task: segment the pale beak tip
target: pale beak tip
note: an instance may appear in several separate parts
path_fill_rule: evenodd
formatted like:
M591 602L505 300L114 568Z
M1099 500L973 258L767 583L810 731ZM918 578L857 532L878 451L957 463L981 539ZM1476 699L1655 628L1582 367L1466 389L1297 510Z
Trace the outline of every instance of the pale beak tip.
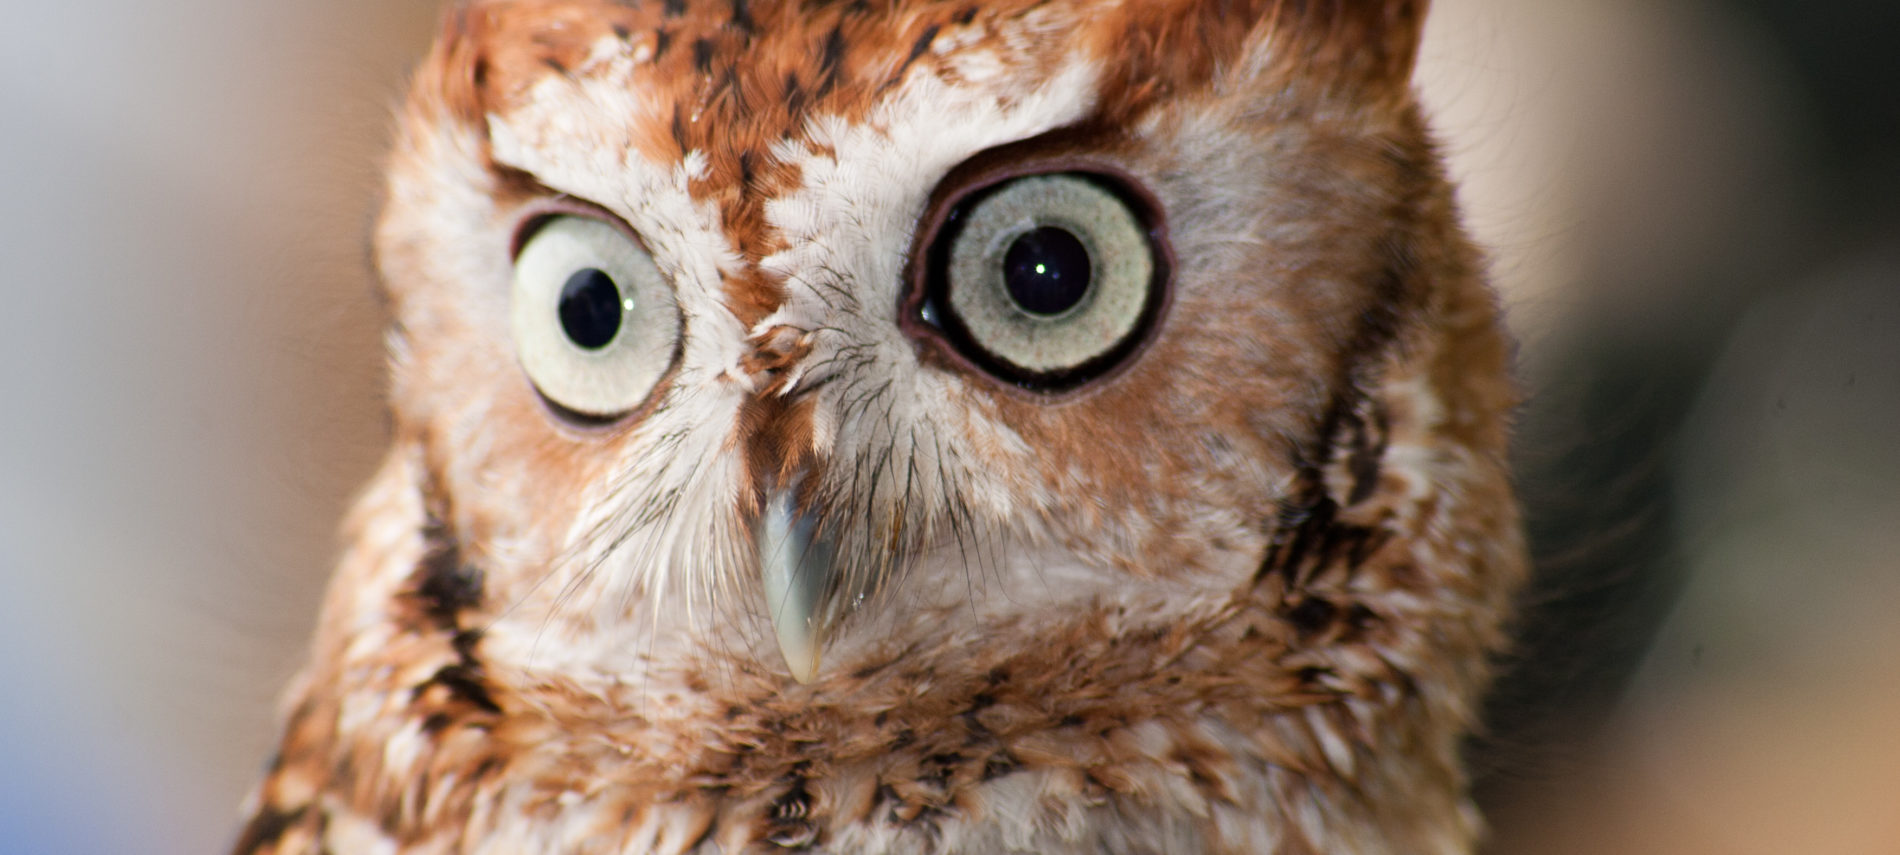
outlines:
M821 603L832 574L830 550L821 539L814 543L812 523L797 511L792 500L792 489L781 489L767 496L757 534L757 554L768 607L780 650L793 678L803 685L813 682L819 670L824 638Z
M820 664L821 648L814 638L799 644L781 637L780 642L781 651L792 676L799 684L810 684L815 680Z

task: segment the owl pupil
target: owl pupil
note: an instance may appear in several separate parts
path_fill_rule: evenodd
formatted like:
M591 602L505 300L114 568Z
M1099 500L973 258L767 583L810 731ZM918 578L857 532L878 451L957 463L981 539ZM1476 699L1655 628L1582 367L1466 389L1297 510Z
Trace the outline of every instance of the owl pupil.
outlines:
M1012 243L1003 258L1004 281L1012 300L1025 311L1039 316L1055 316L1072 309L1084 299L1090 287L1091 267L1088 250L1075 235L1062 228L1045 226L1023 234Z
M584 349L597 350L611 342L620 329L623 310L622 297L613 280L600 269L588 268L574 272L564 284L559 300L558 312L565 333L574 344Z

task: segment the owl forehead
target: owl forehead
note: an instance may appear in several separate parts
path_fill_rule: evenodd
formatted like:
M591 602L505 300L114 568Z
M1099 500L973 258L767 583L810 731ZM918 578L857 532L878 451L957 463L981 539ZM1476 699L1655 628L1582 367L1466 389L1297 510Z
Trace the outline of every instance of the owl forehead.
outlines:
M709 184L768 178L758 172L775 141L794 132L812 114L861 119L917 66L952 79L1004 89L1038 84L1063 58L1056 49L1079 46L1074 30L1086 17L1075 4L1020 2L989 3L687 2L620 3L607 0L487 0L463 5L451 16L437 60L445 66L442 94L451 109L472 121L487 113L504 113L540 95L546 82L614 76L648 96L665 119L627 142L658 163L701 151L709 160Z
M959 161L984 149L1071 124L1102 123L1105 103L1125 111L1185 77L1206 78L1216 60L1208 45L1237 42L1249 22L1196 15L1195 26L1170 26L1162 19L1195 3L927 2L605 2L601 0L489 0L456 8L424 80L450 113L489 132L494 159L557 191L592 200L627 218L649 242L703 268L685 278L716 287L739 320L754 326L786 303L785 277L792 277L817 224L842 217L897 226L904 234L881 236L887 256L903 238L936 181ZM1190 57L1198 66L1163 76L1142 61L1171 55ZM1211 38L1205 27L1232 30L1226 39ZM856 206L857 213L826 210L827 204ZM1126 34L1137 29L1149 36L1131 44Z
M1089 62L1076 51L1058 49L1078 19L1074 8L1044 4L655 3L640 5L576 2L484 2L461 11L445 59L465 67L472 103L459 106L505 136L495 152L505 165L525 168L558 190L583 195L600 189L563 184L617 168L682 175L660 183L681 185L692 201L716 207L720 229L741 253L755 260L777 249L778 236L765 223L769 202L804 183L801 169L813 155L835 156L834 140L847 127L886 131L905 123L948 124L951 115L909 110L919 78L939 95L952 91L1003 114L1034 100L1065 71ZM1076 109L1047 116L1044 126L1080 117ZM1092 89L1091 82L1070 77L1067 86ZM1069 100L1091 102L1093 92L1077 92ZM554 160L580 161L562 169Z

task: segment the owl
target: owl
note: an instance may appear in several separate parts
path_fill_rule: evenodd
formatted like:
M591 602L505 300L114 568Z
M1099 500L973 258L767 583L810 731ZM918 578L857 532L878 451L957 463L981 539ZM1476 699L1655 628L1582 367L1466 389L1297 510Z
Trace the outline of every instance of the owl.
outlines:
M468 0L452 7L401 113L374 250L388 300L393 445L346 524L347 549L324 603L310 661L287 693L281 745L249 803L237 853L1344 853L1470 853L1482 831L1459 760L1526 561L1504 450L1515 393L1498 310L1411 88L1426 0Z

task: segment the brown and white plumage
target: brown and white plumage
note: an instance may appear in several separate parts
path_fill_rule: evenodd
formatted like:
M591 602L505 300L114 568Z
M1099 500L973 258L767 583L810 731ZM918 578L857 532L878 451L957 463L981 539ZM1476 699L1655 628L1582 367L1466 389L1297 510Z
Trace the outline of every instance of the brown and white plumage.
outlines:
M1469 852L1480 829L1457 758L1525 560L1502 453L1513 394L1495 308L1408 86L1424 0L1093 3L474 1L453 8L404 112L376 247L392 310L394 446L348 524L350 546L326 601L312 661L290 691L285 740L254 800L238 852L736 852L786 847L835 852ZM939 315L935 244L993 189L1044 173L1087 176L1136 213L1155 273L1134 331L1074 371L1002 373ZM657 274L627 307L659 344L628 371L536 362L519 280L549 222L605 222Z

